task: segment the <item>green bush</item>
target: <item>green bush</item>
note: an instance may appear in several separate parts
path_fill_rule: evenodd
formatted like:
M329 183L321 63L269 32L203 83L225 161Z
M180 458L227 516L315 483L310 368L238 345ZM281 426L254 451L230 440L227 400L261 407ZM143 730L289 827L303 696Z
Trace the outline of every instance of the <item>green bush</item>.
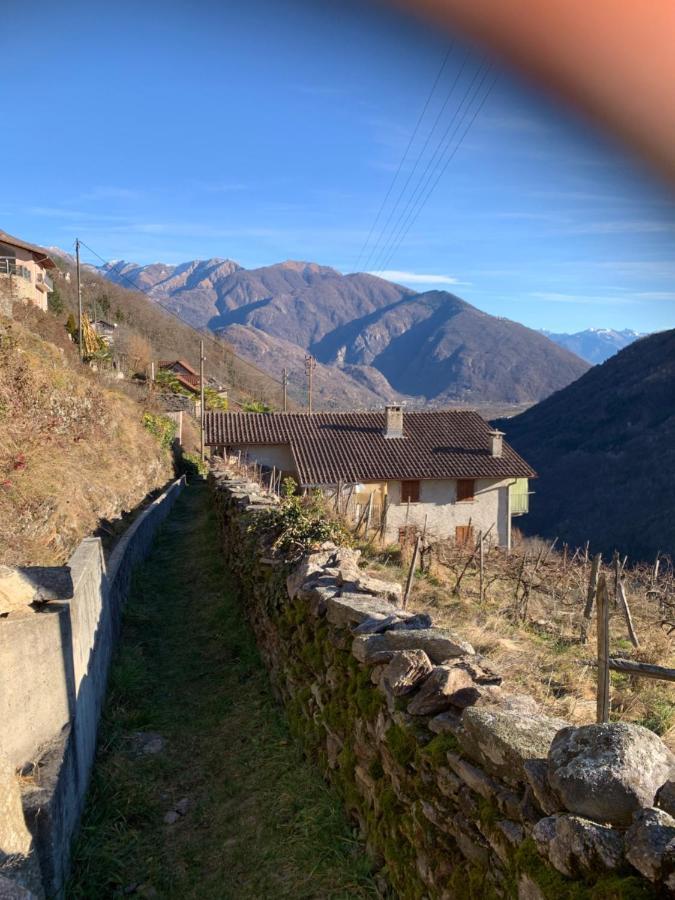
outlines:
M208 466L206 462L201 460L201 454L194 452L182 452L178 461L178 471L180 475L185 474L187 478L190 482L206 476L208 472Z
M48 310L55 315L59 315L63 312L65 307L63 299L57 287L55 287L52 292L48 294Z
M145 412L143 415L143 424L158 440L163 449L170 449L177 433L177 423L169 417Z
M260 522L254 526L256 530L260 527L264 530L271 530L277 533L274 547L285 553L304 551L325 541L332 541L338 544L346 544L348 536L342 525L336 520L330 517L322 495L317 491L304 497L292 494L295 489L295 481L289 478L284 481L284 496L278 506L267 511Z
M242 409L244 412L263 413L267 413L272 411L272 407L262 401L257 401L251 400L242 404Z

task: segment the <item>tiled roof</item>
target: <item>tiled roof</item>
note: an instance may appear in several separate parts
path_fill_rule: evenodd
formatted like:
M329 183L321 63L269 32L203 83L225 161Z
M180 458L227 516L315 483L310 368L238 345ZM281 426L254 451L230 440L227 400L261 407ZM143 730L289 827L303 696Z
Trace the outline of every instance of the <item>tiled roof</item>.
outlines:
M56 268L56 264L50 257L45 249L35 245L31 244L13 236L4 231L0 230L0 242L26 250L32 253L37 261L45 268Z
M383 433L385 422L385 412L331 413L262 413L207 412L205 418L205 443L210 446L275 445L290 445L302 485L335 484L339 481L350 482L409 479L488 478L534 477L534 470L504 441L502 457L492 457L490 450L490 427L476 411L404 412L404 438L385 438Z
M159 367L162 369L167 369L176 366L180 366L188 372L197 377L198 377L197 371L193 368L183 359L175 359L173 360L159 360Z

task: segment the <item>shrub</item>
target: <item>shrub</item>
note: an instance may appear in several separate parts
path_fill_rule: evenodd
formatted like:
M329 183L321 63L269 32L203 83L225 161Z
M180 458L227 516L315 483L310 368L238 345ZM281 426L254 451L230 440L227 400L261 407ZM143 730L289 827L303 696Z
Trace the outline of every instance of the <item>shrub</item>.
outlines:
M242 404L242 409L244 412L263 413L267 413L272 411L272 407L262 401L255 401L248 401Z
M177 433L177 423L173 420L165 416L145 412L143 415L143 424L147 430L156 437L163 449L170 449Z
M278 506L267 511L262 522L254 527L275 531L277 535L273 546L284 553L304 551L327 540L343 545L347 540L348 536L342 525L331 517L325 505L323 497L318 491L303 497L286 492L295 490L295 482L291 479L286 479L284 483L285 495Z
M201 459L201 454L194 452L182 452L178 461L178 470L180 475L185 474L189 482L193 481L201 477L205 477L208 472L208 466L206 462Z

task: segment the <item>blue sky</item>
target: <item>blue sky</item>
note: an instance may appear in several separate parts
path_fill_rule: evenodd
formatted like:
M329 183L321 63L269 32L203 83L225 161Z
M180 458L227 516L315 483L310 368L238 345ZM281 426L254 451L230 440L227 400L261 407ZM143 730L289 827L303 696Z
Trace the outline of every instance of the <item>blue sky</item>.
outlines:
M222 255L251 268L291 258L312 260L350 272L359 264L419 289L446 288L490 313L558 332L605 326L649 331L675 326L675 208L671 192L616 146L502 69L477 119L408 231L394 228L407 202L405 194L378 246L377 240L393 203L410 174L409 193L415 186L483 58L455 40L426 114L365 254L362 250L450 44L450 38L367 2L182 2L54 3L4 0L5 17L25 39L4 41L0 69L4 97L17 98L16 117L2 121L0 227L33 241L70 249L77 235L105 258L170 262ZM430 132L456 75L456 89ZM419 166L413 166L431 133Z

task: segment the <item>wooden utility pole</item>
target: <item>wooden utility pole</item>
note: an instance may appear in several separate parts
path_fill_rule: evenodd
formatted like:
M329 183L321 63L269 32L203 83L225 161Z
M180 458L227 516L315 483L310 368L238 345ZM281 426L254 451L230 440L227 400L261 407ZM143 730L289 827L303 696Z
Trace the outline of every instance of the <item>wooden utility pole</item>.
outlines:
M417 536L414 547L413 555L406 582L405 590L402 601L402 607L406 609L413 583L415 570L416 569L421 540L420 536Z
M311 355L305 355L305 372L308 379L308 410L309 414L312 414L313 373L316 367L316 359Z
M200 342L200 451L202 463L205 459L205 444L204 437L205 415L205 402L204 379L204 343L202 339Z
M75 241L76 259L76 278L78 301L78 339L80 359L83 361L84 357L83 334L82 319L82 300L81 287L80 264L80 241L77 237Z
M598 674L597 697L597 723L605 723L609 721L610 700L609 657L609 601L605 575L601 574L598 581L596 602L597 618L597 642Z
M283 411L287 413L287 393L288 377L288 373L285 367L282 372L283 401Z

